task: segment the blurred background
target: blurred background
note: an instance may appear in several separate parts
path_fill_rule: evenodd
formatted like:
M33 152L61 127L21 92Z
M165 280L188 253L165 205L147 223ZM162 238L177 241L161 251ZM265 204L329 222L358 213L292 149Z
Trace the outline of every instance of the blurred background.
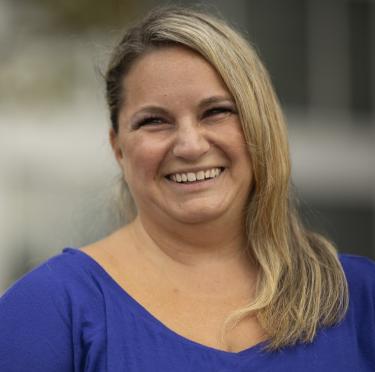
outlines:
M113 207L113 193L118 171L108 143L109 120L105 104L102 74L112 48L126 26L163 1L101 0L0 0L0 293L21 275L48 257L59 252L66 246L80 247L102 237L117 223ZM246 0L230 1L218 0L204 3L214 12L221 14L252 41L269 70L287 117L289 125L294 181L300 201L301 214L308 225L325 234L343 251L375 258L375 2L371 0ZM191 4L190 0L167 3Z

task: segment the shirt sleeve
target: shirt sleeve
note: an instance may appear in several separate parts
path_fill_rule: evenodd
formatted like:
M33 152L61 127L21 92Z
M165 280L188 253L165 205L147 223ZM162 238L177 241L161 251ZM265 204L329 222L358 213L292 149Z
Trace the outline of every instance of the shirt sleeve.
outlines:
M368 361L368 365L375 366L375 262L367 258L351 255L342 255L341 259L349 285L349 293L350 301L348 315L352 320L353 327L356 331L356 342L358 349L364 360Z
M73 349L70 322L68 317L69 311L68 298L64 294L63 288L53 276L47 264L43 264L25 276L13 285L0 299L0 371L15 372L33 371L38 372L46 371L63 372L73 371Z

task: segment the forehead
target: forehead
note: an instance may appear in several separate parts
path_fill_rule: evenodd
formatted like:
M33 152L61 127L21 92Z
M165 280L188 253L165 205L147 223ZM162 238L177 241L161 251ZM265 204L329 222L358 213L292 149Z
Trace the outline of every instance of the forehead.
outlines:
M182 94L186 96L190 94L198 98L209 95L225 94L230 95L221 77L210 63L197 53L187 48L179 46L169 46L167 47L161 47L147 52L135 62L124 79L124 86L125 96L127 103L131 103L135 98L150 98L154 99L171 98L178 99Z

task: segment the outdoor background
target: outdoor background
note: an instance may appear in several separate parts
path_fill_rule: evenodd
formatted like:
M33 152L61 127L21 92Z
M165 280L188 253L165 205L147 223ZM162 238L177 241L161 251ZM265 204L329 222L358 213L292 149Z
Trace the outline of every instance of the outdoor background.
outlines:
M110 51L125 27L155 5L164 4L160 1L40 0L0 0L0 293L22 274L66 246L78 247L100 238L110 231L116 221L112 197L118 171L110 150L107 135L109 123L105 102L102 76ZM241 0L237 1L209 1L210 7L220 13L252 41L269 70L289 122L294 182L298 192L302 214L309 225L324 233L337 244L339 250L375 258L375 1L352 0ZM187 0L177 4L191 4Z

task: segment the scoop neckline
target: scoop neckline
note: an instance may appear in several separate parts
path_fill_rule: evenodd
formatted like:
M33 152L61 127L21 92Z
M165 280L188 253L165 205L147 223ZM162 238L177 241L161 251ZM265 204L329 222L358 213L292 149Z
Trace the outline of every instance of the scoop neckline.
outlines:
M92 257L78 248L70 247L65 247L62 252L78 253L83 258L95 269L102 275L104 276L108 283L123 295L133 307L144 316L150 320L156 325L170 335L175 338L180 342L186 343L212 353L219 354L230 357L238 358L254 354L254 356L259 355L263 350L267 343L267 341L262 341L238 352L232 352L223 350L203 344L188 338L178 333L170 328L157 318L115 281L113 277Z

